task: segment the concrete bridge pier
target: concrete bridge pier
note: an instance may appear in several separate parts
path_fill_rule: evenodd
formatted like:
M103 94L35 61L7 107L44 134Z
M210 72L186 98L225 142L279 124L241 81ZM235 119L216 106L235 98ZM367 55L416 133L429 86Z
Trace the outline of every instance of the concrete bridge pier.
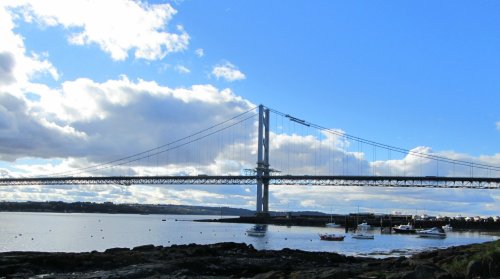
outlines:
M256 174L257 178L257 189L256 212L257 216L269 216L269 179L266 179L269 175L269 114L270 116L269 109L265 109L263 105L259 105L258 139L257 162Z

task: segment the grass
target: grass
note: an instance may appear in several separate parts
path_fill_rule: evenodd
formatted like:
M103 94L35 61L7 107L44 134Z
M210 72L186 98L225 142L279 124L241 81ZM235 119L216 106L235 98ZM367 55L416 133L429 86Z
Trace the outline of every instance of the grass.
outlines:
M464 255L455 257L451 262L446 264L441 267L449 272L454 278L459 277L465 277L467 269L467 265L472 261L481 261L496 252L500 252L500 240L497 241L485 243L473 246L469 248L464 251Z

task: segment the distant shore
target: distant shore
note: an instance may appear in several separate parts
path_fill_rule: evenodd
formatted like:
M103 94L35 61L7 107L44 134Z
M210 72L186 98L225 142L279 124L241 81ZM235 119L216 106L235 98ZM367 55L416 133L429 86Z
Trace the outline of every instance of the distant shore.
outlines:
M13 252L0 253L0 277L15 278L37 277L44 278L176 278L288 278L292 277L297 278L491 278L500 276L500 240L492 242L455 247L424 252L408 257L398 257L383 259L376 259L346 256L334 253L320 252L310 252L287 249L276 251L267 250L259 251L248 245L241 243L222 243L207 245L174 245L167 247L148 245L132 248L117 248L109 249L104 252L73 253Z
M391 228L399 225L411 223L416 229L423 228L440 227L449 224L453 229L464 230L500 231L500 223L492 220L482 221L477 222L471 221L447 219L437 220L417 220L411 219L411 216L396 216L392 215L378 216L364 216L360 220L359 216L353 215L337 215L333 218L326 216L312 216L303 215L299 216L269 216L265 217L253 216L244 216L233 218L225 218L196 220L200 222L213 222L236 223L263 224L267 224L293 226L309 226L324 227L326 223L333 222L345 228L355 228L359 223L364 222L368 223L371 227L387 228Z
M465 218L452 218L448 217L419 219L415 219L410 215L403 215L363 213L339 214L332 215L319 212L312 212L308 211L283 213L273 212L268 216L256 216L254 211L238 208L181 205L159 204L116 204L109 202L102 203L86 202L77 202L69 203L58 201L36 202L8 202L2 201L0 205L0 212L43 212L66 213L93 213L116 214L137 214L186 215L204 215L221 216L216 219L203 219L197 221L216 222L283 225L292 226L312 226L323 227L326 223L334 222L345 228L355 228L358 223L365 222L374 227L389 228L403 224L411 223L416 228L422 228L439 227L445 225L451 225L454 229L469 230L500 231L500 220L496 220L492 217L482 220L469 220Z
M23 202L8 202L4 201L0 203L0 212L45 212L68 213L94 213L117 214L167 214L190 215L213 215L240 216L253 215L253 211L245 209L225 207L193 206L187 205L155 204L117 204L109 202L100 203L90 202L73 202L69 203L60 201L37 202L33 201Z

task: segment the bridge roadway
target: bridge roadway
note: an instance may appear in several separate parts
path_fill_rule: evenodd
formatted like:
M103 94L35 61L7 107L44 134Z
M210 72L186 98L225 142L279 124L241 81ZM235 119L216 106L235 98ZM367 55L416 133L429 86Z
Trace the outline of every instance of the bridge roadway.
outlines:
M261 177L263 181L268 180L270 185L328 186L360 186L383 187L413 187L436 188L457 188L480 189L500 189L500 178L492 177L450 177L428 176L423 177L413 176L343 176L273 175ZM56 185L120 185L124 186L137 185L256 185L258 180L258 176L219 176L200 175L196 176L120 176L98 177L52 177L30 178L4 178L0 179L0 186Z

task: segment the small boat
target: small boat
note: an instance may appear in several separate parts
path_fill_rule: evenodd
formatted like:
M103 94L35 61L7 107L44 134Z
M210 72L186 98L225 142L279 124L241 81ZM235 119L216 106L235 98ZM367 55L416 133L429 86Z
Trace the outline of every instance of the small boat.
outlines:
M365 232L361 232L357 233L354 233L352 236L352 238L357 239L374 239L374 235L373 234L363 233Z
M418 236L428 238L446 238L446 234L444 230L442 228L434 227L430 229L417 231Z
M342 226L340 224L336 224L333 220L333 208L332 211L330 215L330 222L325 224L326 227L335 228Z
M245 231L248 236L261 237L265 236L266 232L266 228L267 229L265 225L256 225L251 228Z
M319 234L321 240L332 241L343 241L345 237L344 235L330 234L324 233L326 234Z
M452 231L453 227L451 226L449 225L451 224L447 224L444 226L442 226L442 229L446 232L448 232Z
M352 238L357 239L374 239L374 235L370 233L367 232L367 230L371 227L365 223L363 223L359 225L358 226L356 230L352 235Z
M412 225L408 223L407 225L400 225L396 227L393 227L393 230L397 233L411 234L416 233L416 229L414 229Z
M325 226L328 227L333 228L337 228L341 226L340 224L336 224L335 222L330 222L332 223L326 223Z

